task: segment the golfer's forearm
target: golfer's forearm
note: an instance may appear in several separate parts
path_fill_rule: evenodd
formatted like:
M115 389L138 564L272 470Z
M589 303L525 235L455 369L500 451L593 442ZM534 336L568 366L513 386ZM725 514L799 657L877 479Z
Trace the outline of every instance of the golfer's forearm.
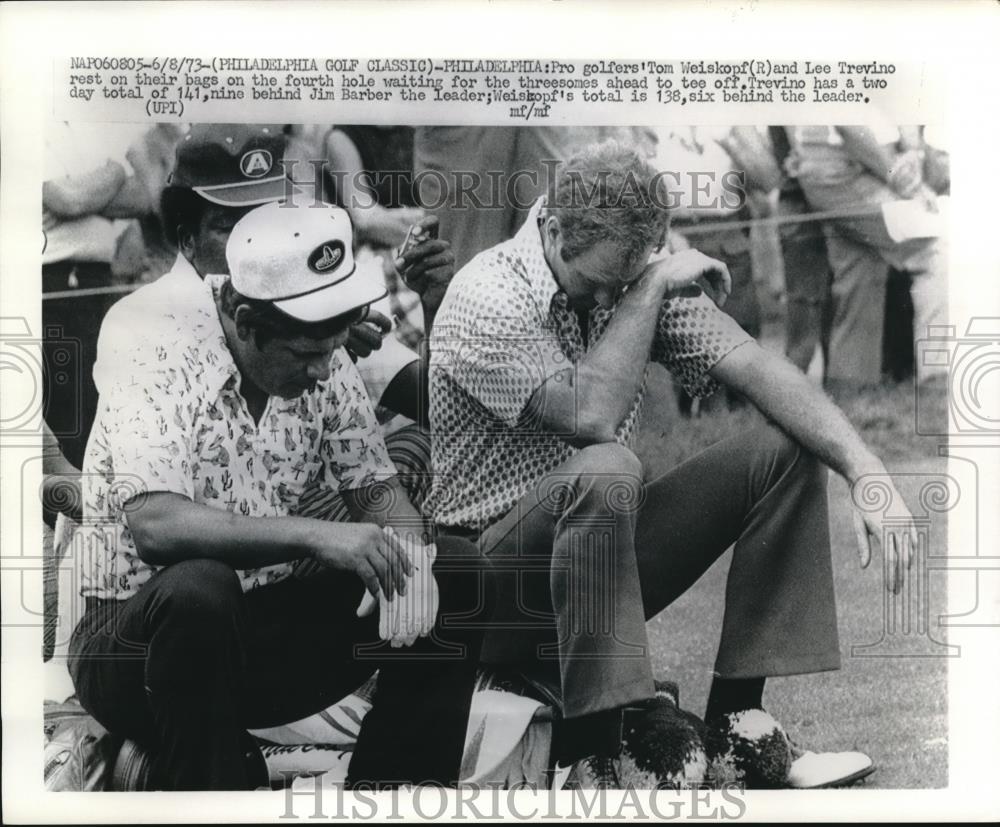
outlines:
M662 288L651 282L636 285L624 297L599 342L570 369L548 380L535 394L540 398L534 402L542 412L542 428L556 433L573 435L570 442L583 445L612 441L618 426L630 410L643 381L663 299Z
M882 463L870 450L841 411L794 366L782 358L761 348L755 343L746 343L725 357L713 370L713 375L721 381L745 394L764 413L796 441L852 484L863 474L885 472Z
M205 558L219 560L239 569L253 568L287 562L311 555L321 542L316 520L297 517L249 517L195 503L178 494L161 492L147 495L142 503L133 501L134 511L128 511L127 519L140 558L149 564L162 566L193 558ZM336 524L331 523L325 530L335 530Z

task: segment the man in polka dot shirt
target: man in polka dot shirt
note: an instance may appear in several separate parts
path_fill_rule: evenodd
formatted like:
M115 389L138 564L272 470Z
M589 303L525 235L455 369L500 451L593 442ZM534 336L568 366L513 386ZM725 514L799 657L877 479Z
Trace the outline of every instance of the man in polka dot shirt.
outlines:
M590 147L561 167L547 199L539 200L514 238L481 253L456 275L440 309L431 340L430 400L435 478L425 508L444 530L477 539L499 572L500 598L483 657L561 684L564 723L557 738L557 759L595 772L597 783L613 784L624 708L654 696L645 622L683 594L729 547L736 544L726 592L726 613L706 717L710 725L723 727L729 713L760 707L766 677L836 670L839 658L826 495L826 464L850 481L886 471L842 415L792 364L762 348L719 309L731 286L726 265L692 250L658 256L667 231L669 199L664 180L632 148L611 142ZM648 367L653 360L667 367L695 397L722 383L744 395L774 422L721 442L657 479L647 479L633 449ZM912 527L882 529L881 516L858 512L855 516L862 565L870 560L870 536L888 536L890 586L898 590L914 538Z

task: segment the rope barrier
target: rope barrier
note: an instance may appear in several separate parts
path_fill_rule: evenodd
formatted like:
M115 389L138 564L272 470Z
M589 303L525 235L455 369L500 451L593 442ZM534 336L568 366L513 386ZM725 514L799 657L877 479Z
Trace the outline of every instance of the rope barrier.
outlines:
M42 294L42 300L51 300L67 298L78 298L90 296L119 294L132 292L150 281L141 283L118 285L110 285L106 287L73 289L58 291L54 291Z
M705 234L720 230L747 229L759 225L769 225L776 226L790 224L866 217L870 217L881 214L881 207L874 208L833 210L829 211L783 215L737 221L713 221L705 220L682 226L671 226L683 236Z
M862 209L847 209L773 216L739 221L715 220L706 219L695 223L673 227L677 232L685 237L712 233L724 230L741 230L760 225L778 226L798 223L815 222L870 217L881 214L881 207L871 207ZM132 292L148 282L141 282L136 284L112 285L106 287L73 289L43 293L42 301L90 296L123 294Z

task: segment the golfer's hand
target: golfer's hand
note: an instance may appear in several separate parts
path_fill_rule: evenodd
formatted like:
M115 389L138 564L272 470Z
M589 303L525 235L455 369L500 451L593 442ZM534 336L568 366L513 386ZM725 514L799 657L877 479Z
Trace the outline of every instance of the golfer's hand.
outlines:
M370 308L368 313L364 320L351 326L346 347L353 361L368 357L372 352L381 348L384 336L388 334L392 327L392 321L383 314Z
M417 545L408 546L407 554L413 567L412 573L407 577L405 594L399 594L389 597L380 593L377 600L379 612L379 638L390 642L392 647L411 646L418 637L429 635L435 625L439 608L439 591L432 569L433 562L436 556L436 549L432 544L427 546ZM377 599L366 593L357 610L359 618L374 612ZM392 534L392 528L386 527L385 532Z
M319 530L324 533L315 544L316 548L312 555L317 562L331 568L353 572L361 579L372 596L383 594L391 598L401 590L405 591L408 577L413 571L413 567L402 544L395 535L385 533L378 525L371 523L319 523Z
M727 267L723 262L713 259L694 249L688 249L659 258L648 265L641 278L655 280L664 290L664 297L685 296L693 296L698 294L700 288L720 307L724 304L732 289L732 281Z
M905 581L906 571L911 568L918 541L918 536L912 516L892 483L885 480L891 489L890 494L897 505L891 522L886 519L883 511L875 512L862 510L854 503L853 520L856 542L862 569L867 568L871 562L873 537L881 546L884 557L887 589L895 595L900 592Z

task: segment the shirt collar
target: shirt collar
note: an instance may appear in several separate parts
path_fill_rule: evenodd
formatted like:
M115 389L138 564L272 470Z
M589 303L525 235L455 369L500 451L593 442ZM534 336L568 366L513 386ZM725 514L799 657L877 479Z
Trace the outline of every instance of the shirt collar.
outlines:
M221 280L210 277L202 280L188 262L183 260L197 284L191 283L191 290L181 302L175 315L175 321L181 334L181 344L190 345L198 351L200 362L204 369L202 380L207 390L220 391L234 376L238 384L240 374L226 340L216 303L216 294Z
M207 283L217 288L229 277L224 274L208 274L202 277L188 260L179 252L170 270L166 275L170 279L172 288L175 283L196 289L198 284Z
M170 272L174 276L178 277L185 280L196 280L200 283L201 279L197 272L188 260L180 253L178 253Z
M545 203L545 198L541 197L533 205L523 225L514 237L514 249L524 266L526 278L533 296L540 306L548 311L555 296L562 291L545 258L538 220L539 214Z

